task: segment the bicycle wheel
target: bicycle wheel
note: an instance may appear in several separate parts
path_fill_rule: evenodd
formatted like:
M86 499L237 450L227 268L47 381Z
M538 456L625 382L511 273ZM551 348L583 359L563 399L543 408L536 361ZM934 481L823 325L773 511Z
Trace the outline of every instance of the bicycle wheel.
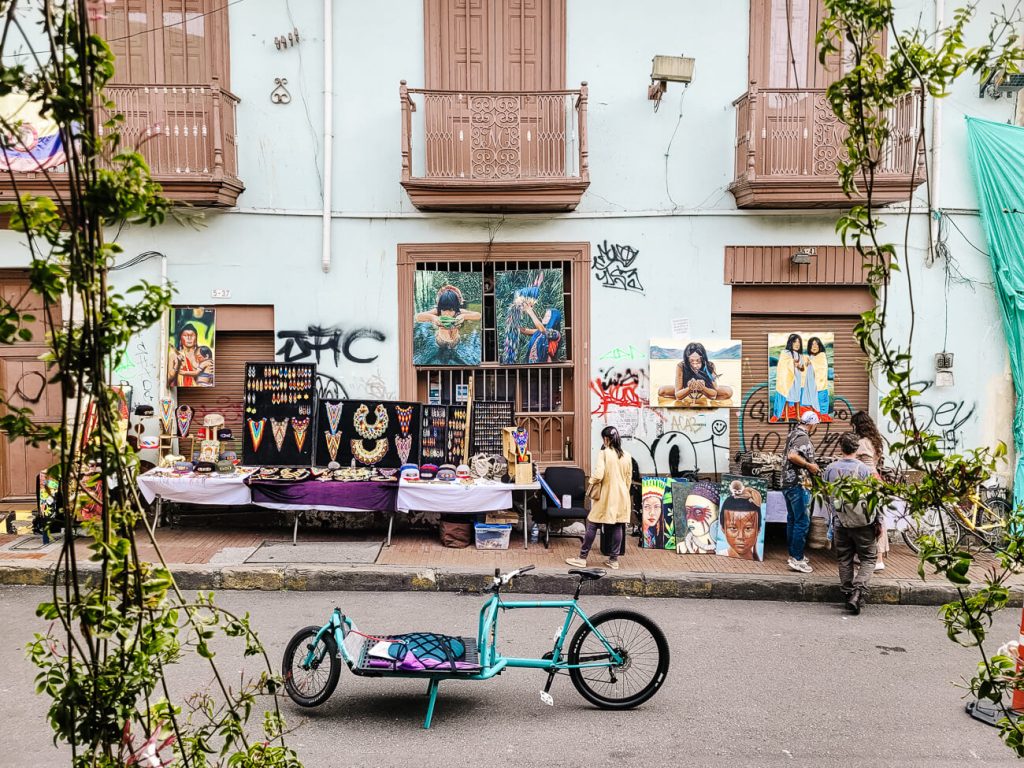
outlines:
M963 533L961 528L944 509L933 508L925 511L916 518L910 515L906 515L906 525L901 532L903 538L908 547L915 553L920 553L919 538L926 535L935 536L941 541L943 539L942 532L945 528L945 539L951 548L958 546Z
M980 502L974 514L973 524L967 528L968 534L968 550L989 547L997 547L1003 543L1007 534L1007 526L1011 511L1011 506L1007 500L999 497L994 497Z
M620 666L571 669L569 674L575 688L589 702L603 709L627 709L635 707L650 699L658 690L666 679L670 658L668 644L662 631L655 622L642 614L626 610L608 610L591 617L591 623L624 660ZM570 643L567 661L571 664L606 661L611 658L606 646L586 623L578 628Z
M341 663L337 656L337 645L332 635L326 633L316 645L311 663L308 667L304 667L303 663L321 626L309 626L298 631L289 642L284 653L282 668L285 688L290 698L297 704L304 707L314 707L323 703L333 692L340 678Z

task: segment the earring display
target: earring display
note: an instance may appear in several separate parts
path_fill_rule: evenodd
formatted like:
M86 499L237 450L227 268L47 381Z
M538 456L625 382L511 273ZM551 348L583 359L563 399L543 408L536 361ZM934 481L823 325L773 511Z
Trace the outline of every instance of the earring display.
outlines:
M421 451L422 461L440 464L464 464L465 437L469 428L467 406L463 404L457 405L430 405L422 407L421 442Z
M503 449L502 432L506 427L515 426L514 415L514 404L510 401L474 401L472 411L471 454L484 453L491 455L501 455Z
M314 430L315 439L314 456L316 466L325 466L331 462L338 462L343 468L368 467L374 470L397 469L404 463L418 461L418 442L411 433L412 425L419 421L421 405L415 403L367 400L332 400L322 399L317 406L317 421Z
M266 362L247 362L244 367L245 375L243 405L246 427L243 444L243 463L267 466L290 467L310 466L312 462L312 442L307 439L316 405L316 368L311 364ZM264 440L268 422L272 440Z

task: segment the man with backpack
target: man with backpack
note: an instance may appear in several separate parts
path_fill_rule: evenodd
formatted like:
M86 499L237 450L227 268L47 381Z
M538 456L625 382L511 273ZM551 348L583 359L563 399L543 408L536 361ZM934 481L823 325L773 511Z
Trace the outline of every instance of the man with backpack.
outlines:
M870 510L865 500L845 501L837 495L833 495L831 506L839 574L843 593L846 598L845 607L854 615L859 614L868 592L868 582L874 570L877 557L877 538L880 527L877 511ZM846 477L853 477L863 481L873 474L868 466L856 458L860 440L856 433L849 432L842 435L839 442L842 458L832 463L825 471L823 479L831 483ZM859 565L855 564L855 557L859 558Z

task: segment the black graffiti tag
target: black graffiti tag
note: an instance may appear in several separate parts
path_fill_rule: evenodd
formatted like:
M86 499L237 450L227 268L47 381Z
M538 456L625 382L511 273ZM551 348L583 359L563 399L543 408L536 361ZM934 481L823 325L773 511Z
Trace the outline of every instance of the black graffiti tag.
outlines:
M974 415L977 407L976 403L968 407L964 400L948 400L935 405L924 402L919 397L914 400L913 410L917 428L924 432L933 432L938 434L946 450L954 450L960 447L962 439L962 428ZM918 391L923 395L933 386L933 382L925 381L918 381L911 384L911 389ZM897 432L898 426L890 421L886 430L891 434Z
M318 399L349 399L349 394L343 383L339 380L325 373L318 372L316 382L317 395Z
M299 362L314 357L317 363L321 363L321 353L326 352L330 353L336 366L340 365L342 357L354 364L368 364L377 360L380 355L360 356L353 349L357 342L368 340L381 343L387 339L381 331L367 328L362 328L346 331L338 327L323 328L315 325L310 325L304 330L281 330L276 336L284 342L276 354L282 357L284 362Z
M748 451L768 453L782 453L790 424L783 422L773 424L769 422L769 404L767 396L756 396L763 390L767 393L768 383L762 383L754 387L746 394L741 407L739 419L739 429L740 443L737 453ZM850 403L842 396L835 396L833 403L830 422L823 422L816 431L812 439L815 444L816 454L820 456L834 455L838 453L838 441L842 434L849 430L849 423L852 415Z
M638 256L638 250L628 245L609 244L607 240L598 245L598 253L593 262L592 268L597 278L604 287L643 293L645 289L638 278L638 269L633 266Z
M623 438L623 443L629 446L636 457L643 472L648 458L655 474L662 474L674 477L679 477L686 473L707 471L708 467L698 467L697 455L701 445L710 450L713 464L711 471L715 473L728 469L728 446L720 443L719 439L726 435L729 426L725 420L717 419L712 422L709 436L697 441L684 432L672 431L661 433L649 443L635 436Z

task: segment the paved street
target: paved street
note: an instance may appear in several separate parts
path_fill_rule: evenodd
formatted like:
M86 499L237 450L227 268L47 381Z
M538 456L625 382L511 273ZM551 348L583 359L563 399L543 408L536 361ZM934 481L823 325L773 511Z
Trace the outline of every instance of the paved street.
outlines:
M319 710L301 711L289 703L283 705L290 724L299 728L291 737L308 768L344 766L583 766L908 766L1017 765L992 730L968 718L954 681L971 672L977 654L950 644L932 608L870 606L862 617L847 617L833 605L592 597L583 599L588 612L619 605L641 610L655 618L669 635L673 656L668 681L656 697L637 711L606 713L589 707L564 677L555 681L553 710L540 703L541 673L515 669L487 683L444 682L432 731L422 731L425 683L356 678L344 671L335 695ZM336 603L356 619L362 631L392 632L421 629L473 634L481 597L450 594L294 593L221 592L218 600L227 607L251 612L276 665L287 640L298 627L321 622ZM46 702L32 693L33 670L24 657L23 645L40 626L33 608L48 593L42 588L2 587L0 594L6 612L0 630L1 693L6 725L0 732L0 767L41 768L68 765L53 748L44 717ZM529 611L508 616L502 623L505 651L525 655L544 653L559 619L551 613ZM206 684L209 674L192 658L175 673L174 686L181 692ZM1000 641L1016 636L1016 610L1010 610L992 635ZM218 657L230 676L239 669L240 657L225 650Z

